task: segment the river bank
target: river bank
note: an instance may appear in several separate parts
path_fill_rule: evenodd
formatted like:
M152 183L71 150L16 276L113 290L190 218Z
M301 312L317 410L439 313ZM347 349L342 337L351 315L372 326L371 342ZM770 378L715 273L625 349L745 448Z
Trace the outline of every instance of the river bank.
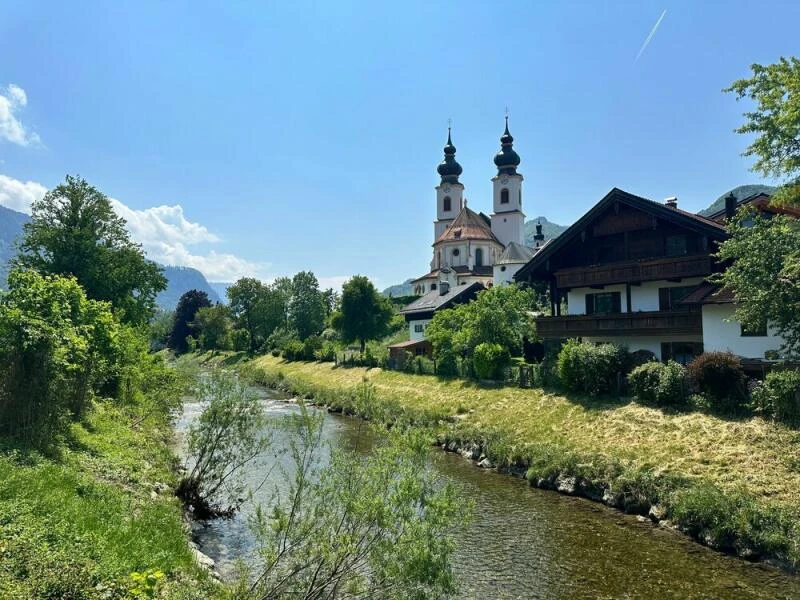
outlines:
M46 455L4 443L0 460L0 597L9 599L62 598L89 599L146 597L147 586L158 586L160 598L202 599L222 597L222 590L196 561L188 542L188 531L180 504L173 494L176 473L170 421L162 415L141 415L109 402L98 403L84 422L72 424L69 436Z
M650 519L677 530L710 547L751 560L764 560L794 571L800 564L800 433L759 419L729 420L701 413L670 413L626 401L571 398L539 390L480 386L469 382L357 368L337 368L327 363L288 362L268 355L249 360L239 355L207 356L192 360L228 363L257 383L287 389L331 408L389 424L398 421L432 427L440 443L448 450L465 452L484 465L524 476L532 485L589 498ZM366 398L358 390L366 379L372 386Z

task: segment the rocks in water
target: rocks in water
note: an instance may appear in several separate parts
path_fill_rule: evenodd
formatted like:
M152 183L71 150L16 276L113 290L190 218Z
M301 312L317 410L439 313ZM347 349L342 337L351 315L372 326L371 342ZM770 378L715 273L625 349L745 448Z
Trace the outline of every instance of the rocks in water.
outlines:
M484 456L478 463L478 467L486 469L490 469L494 468L494 467L493 463L489 460L489 458Z
M573 476L567 476L561 473L556 480L555 484L557 491L564 494L575 495L577 488L577 478Z
M666 508L660 505L656 504L650 507L648 514L651 520L655 522L659 522L666 518L667 514Z

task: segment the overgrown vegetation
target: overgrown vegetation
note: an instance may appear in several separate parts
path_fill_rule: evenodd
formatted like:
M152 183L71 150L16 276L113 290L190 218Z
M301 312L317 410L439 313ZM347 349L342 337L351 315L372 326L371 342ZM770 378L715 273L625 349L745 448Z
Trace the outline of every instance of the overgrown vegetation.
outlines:
M597 344L583 343L572 338L565 343L558 355L557 364L557 372L561 385L567 390L591 394L607 394L617 389L618 379L623 373L623 368L626 354L624 348L615 344Z
M686 381L686 376L684 367L674 361L663 363L655 361L650 361L633 369L628 376L628 382L632 392L640 401L658 406L680 406L685 404L687 398Z

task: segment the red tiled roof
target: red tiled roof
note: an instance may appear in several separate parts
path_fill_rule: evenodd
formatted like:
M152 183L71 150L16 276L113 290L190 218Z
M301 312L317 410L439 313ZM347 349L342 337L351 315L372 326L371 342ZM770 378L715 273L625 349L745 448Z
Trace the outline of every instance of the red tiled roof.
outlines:
M490 224L484 216L477 213L465 206L454 220L445 230L434 243L434 245L447 241L474 240L487 240L501 244L491 230Z

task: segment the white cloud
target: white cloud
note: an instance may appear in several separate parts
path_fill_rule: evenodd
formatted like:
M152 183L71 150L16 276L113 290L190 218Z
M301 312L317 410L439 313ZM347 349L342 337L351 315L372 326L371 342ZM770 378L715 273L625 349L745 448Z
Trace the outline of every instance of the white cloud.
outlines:
M148 257L162 264L193 267L199 270L211 281L233 281L244 276L263 276L270 265L250 261L228 253L219 253L213 250L206 253L194 253L187 247L201 244L218 243L222 240L202 224L187 219L181 205L165 205L139 210L133 209L116 199L110 199L115 211L125 220L132 239L141 244ZM46 187L36 182L25 182L0 174L0 204L30 215L32 202L40 199L47 191Z
M22 88L14 84L10 84L4 90L0 91L0 138L22 146L36 145L40 143L40 137L34 132L27 130L16 114L27 105L27 95Z
M34 201L42 198L47 191L46 187L36 182L31 181L23 182L4 175L0 174L0 205L28 214L31 212L31 206Z

